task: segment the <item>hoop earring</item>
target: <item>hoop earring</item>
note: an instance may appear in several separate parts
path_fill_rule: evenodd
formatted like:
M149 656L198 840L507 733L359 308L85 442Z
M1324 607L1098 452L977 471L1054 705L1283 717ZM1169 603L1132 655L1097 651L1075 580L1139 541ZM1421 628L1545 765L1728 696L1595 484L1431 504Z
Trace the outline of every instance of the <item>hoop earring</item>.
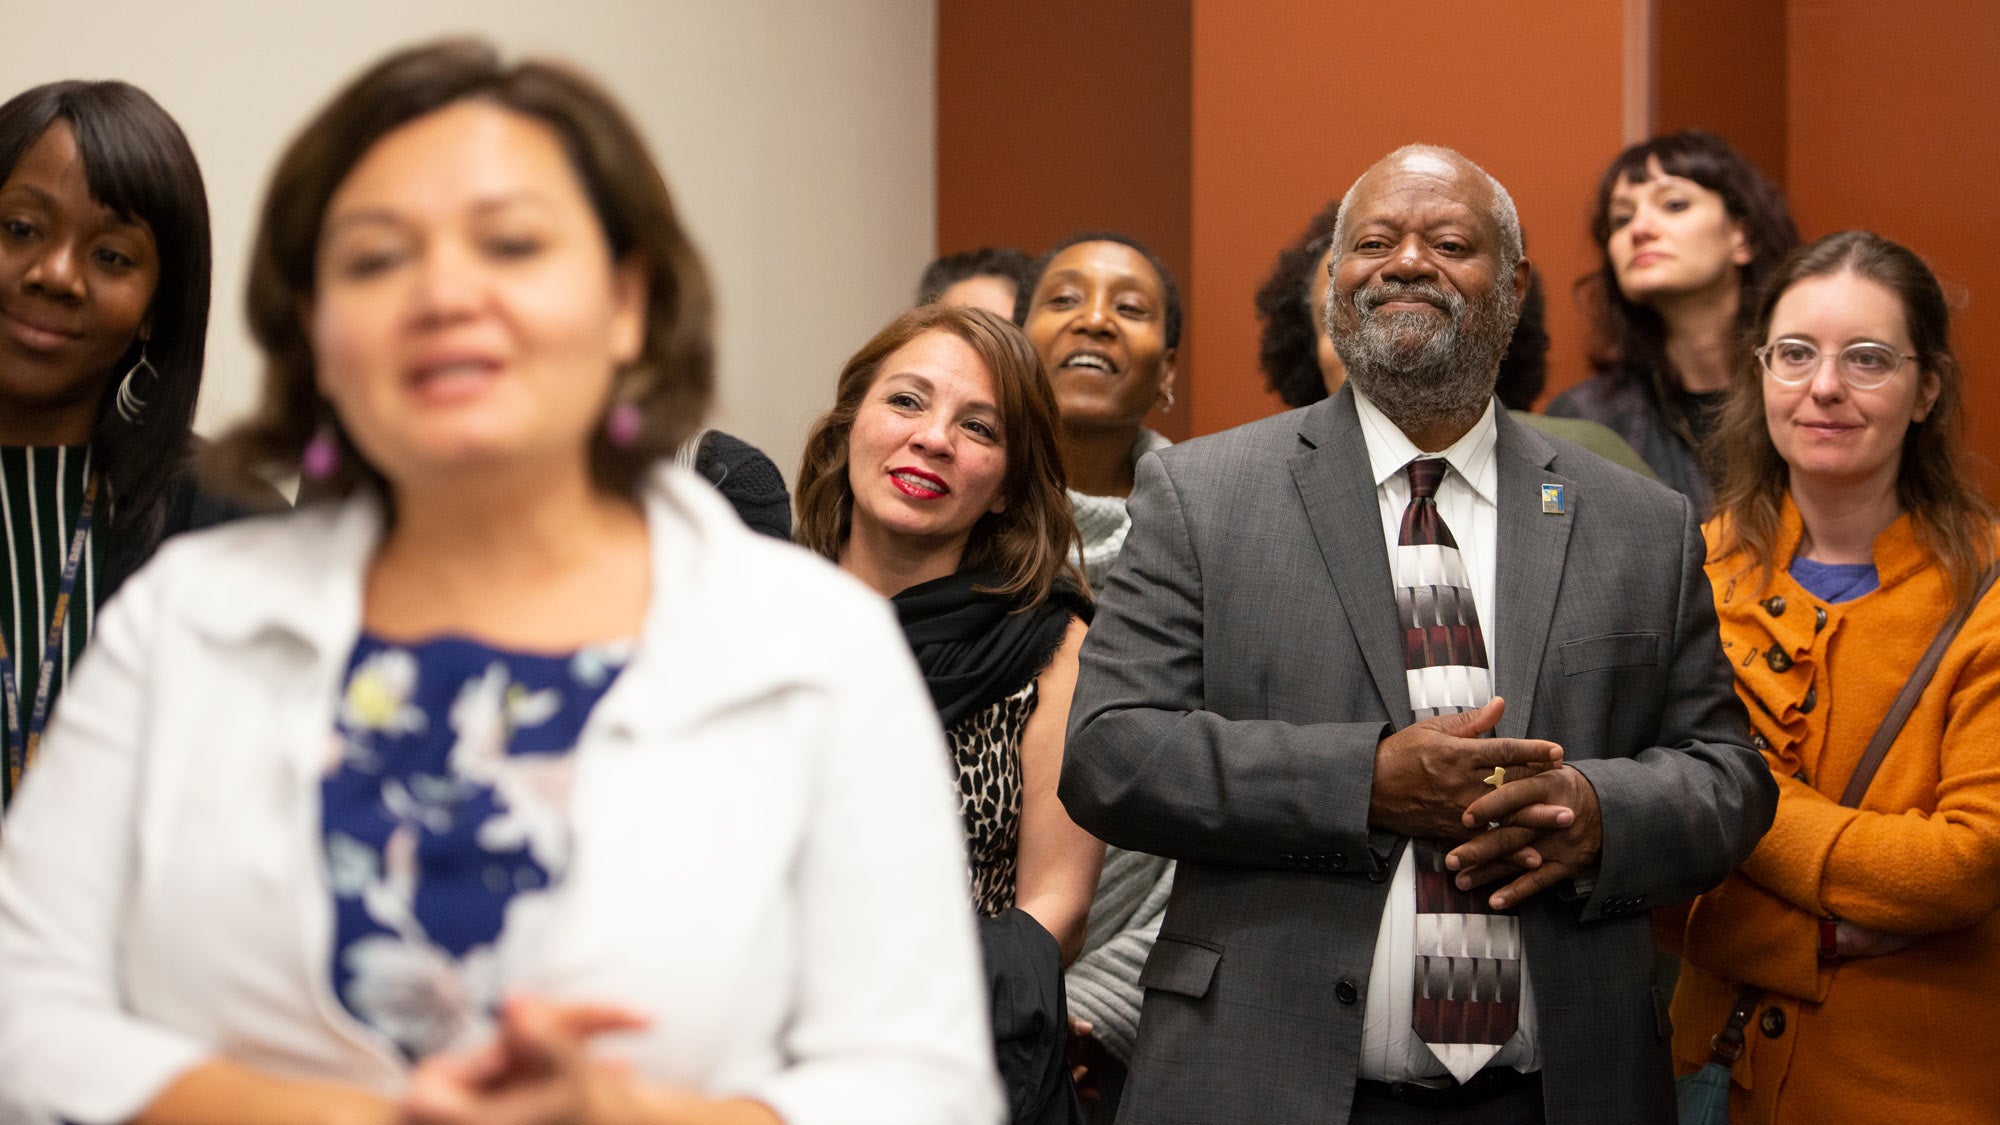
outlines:
M114 406L119 417L129 424L136 425L142 421L141 415L147 404L146 400L135 392L134 379L143 368L157 384L160 379L158 371L149 361L146 344L142 341L142 353L137 361L122 378L115 395Z

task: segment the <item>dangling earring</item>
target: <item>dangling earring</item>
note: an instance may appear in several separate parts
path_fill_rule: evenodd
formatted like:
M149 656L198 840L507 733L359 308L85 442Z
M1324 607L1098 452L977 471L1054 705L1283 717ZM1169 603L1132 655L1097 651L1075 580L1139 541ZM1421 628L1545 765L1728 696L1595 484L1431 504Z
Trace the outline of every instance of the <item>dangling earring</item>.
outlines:
M1171 385L1163 389L1165 401L1161 408L1162 413L1170 413L1175 403L1175 399Z
M136 393L134 381L141 369L148 373L157 384L160 378L156 368L149 362L146 343L142 340L142 353L137 361L122 378L115 395L114 406L117 413L126 423L136 425L140 423L142 413L147 404L145 399Z
M619 448L628 448L635 444L643 429L643 415L637 404L630 402L620 402L611 407L606 416L604 427L606 440L613 446Z
M341 459L340 447L332 423L323 421L311 439L306 443L301 456L301 475L315 481L324 481L329 479L339 470Z

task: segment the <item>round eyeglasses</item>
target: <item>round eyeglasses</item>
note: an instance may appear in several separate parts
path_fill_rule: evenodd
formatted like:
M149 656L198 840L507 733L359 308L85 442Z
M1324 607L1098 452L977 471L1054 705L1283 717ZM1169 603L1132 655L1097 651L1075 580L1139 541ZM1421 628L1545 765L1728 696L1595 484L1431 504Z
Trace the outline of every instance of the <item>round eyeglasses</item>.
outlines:
M1914 355L1899 353L1887 345L1869 342L1856 342L1832 355L1838 375L1848 387L1859 390L1873 389L1886 383L1900 368L1904 362L1915 359ZM1794 338L1784 338L1755 349L1754 353L1767 373L1781 385L1796 386L1809 382L1819 371L1822 359L1827 355L1812 343Z

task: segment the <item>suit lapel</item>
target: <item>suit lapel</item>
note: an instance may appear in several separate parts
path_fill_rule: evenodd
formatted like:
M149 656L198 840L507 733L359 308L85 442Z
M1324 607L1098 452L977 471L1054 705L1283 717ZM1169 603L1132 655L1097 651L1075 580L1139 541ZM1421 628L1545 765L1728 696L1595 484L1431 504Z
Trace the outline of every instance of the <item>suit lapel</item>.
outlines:
M1300 421L1300 436L1304 449L1289 462L1313 535L1387 714L1397 726L1406 725L1411 714L1402 646L1376 488L1352 392L1345 390L1309 410Z
M1567 547L1576 508L1583 500L1575 482L1549 469L1557 449L1503 411L1497 412L1497 545L1495 610L1499 626L1495 692L1507 700L1507 709L1495 733L1503 737L1525 737L1562 579ZM1548 483L1562 488L1562 515L1543 511L1541 487Z

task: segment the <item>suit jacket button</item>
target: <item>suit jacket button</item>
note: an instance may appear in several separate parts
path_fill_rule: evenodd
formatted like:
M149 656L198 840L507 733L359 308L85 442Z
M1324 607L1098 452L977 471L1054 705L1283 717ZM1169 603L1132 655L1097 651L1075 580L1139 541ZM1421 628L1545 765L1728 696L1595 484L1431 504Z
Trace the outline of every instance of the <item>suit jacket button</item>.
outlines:
M1337 869L1342 869L1347 865L1347 860L1344 853L1336 852L1329 857L1329 861L1332 868Z
M1367 877L1373 883L1382 883L1387 881L1391 876L1392 872L1386 868L1379 866L1370 870Z
M1765 657L1768 666L1773 672L1783 673L1789 670L1793 665L1793 661L1789 656L1779 645L1774 643L1766 652Z
M1762 1014L1760 1020L1760 1027L1764 1035L1768 1038L1776 1039L1784 1034L1786 1027L1786 1019L1782 1010L1776 1007L1769 1007Z
M1787 608L1785 599L1781 596L1772 596L1762 603L1763 608L1773 617L1781 617Z
M1359 994L1358 989L1352 979L1342 979L1336 984L1335 995L1339 1002L1345 1005L1351 1005L1356 1003Z

